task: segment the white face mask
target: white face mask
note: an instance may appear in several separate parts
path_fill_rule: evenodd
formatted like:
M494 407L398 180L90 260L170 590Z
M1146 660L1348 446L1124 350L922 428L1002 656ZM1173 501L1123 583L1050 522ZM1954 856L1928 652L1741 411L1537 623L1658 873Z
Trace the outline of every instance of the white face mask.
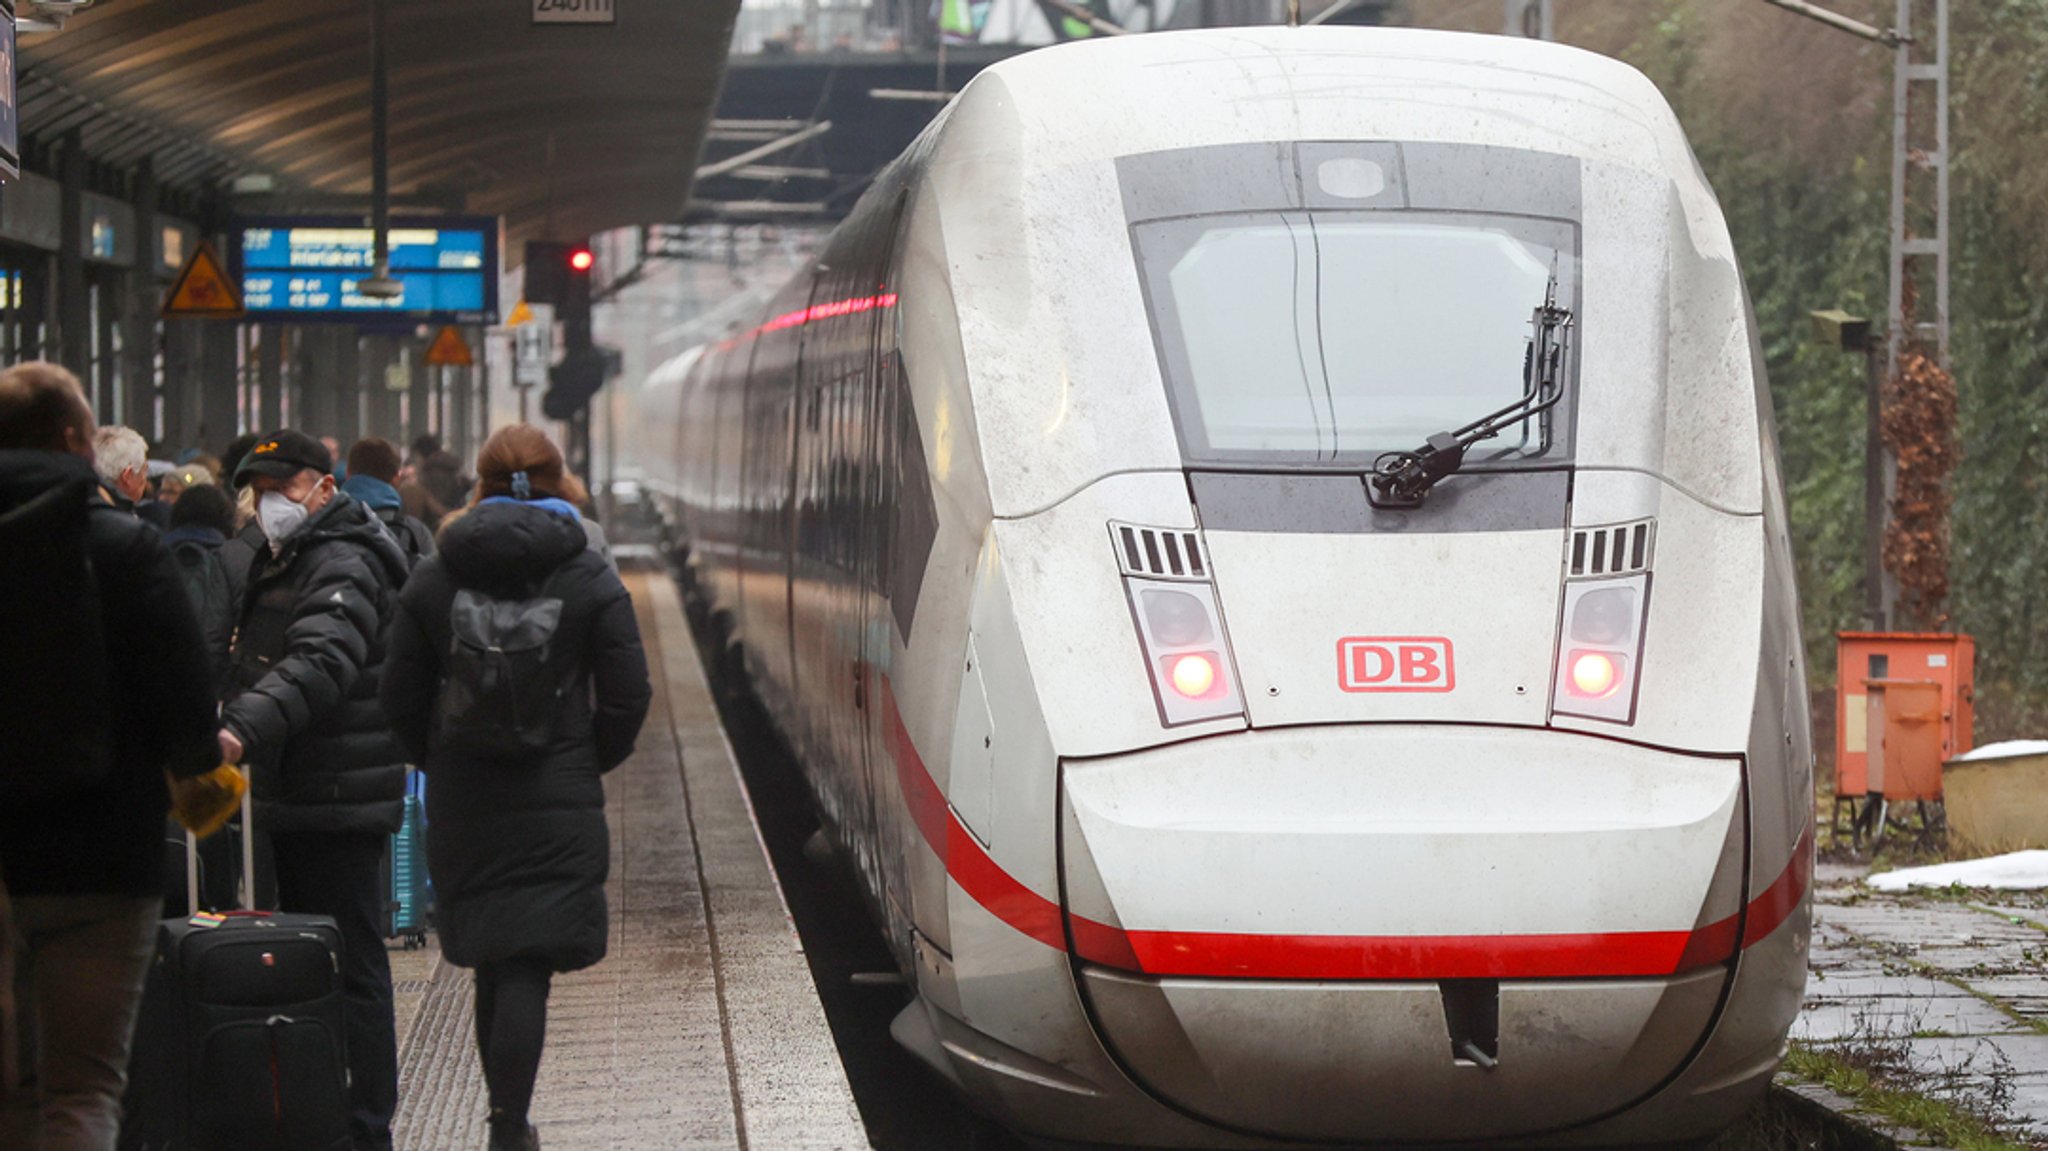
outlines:
M256 507L257 517L264 533L273 546L281 544L303 525L310 513L303 504L293 501L280 492L272 491L262 494Z

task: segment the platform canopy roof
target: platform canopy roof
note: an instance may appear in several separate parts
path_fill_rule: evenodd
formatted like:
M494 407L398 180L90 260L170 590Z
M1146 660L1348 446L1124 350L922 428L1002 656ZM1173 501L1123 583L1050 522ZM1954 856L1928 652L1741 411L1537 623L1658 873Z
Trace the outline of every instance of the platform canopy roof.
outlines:
M527 0L388 0L391 186L396 195L505 217L512 238L575 238L612 227L679 219L717 96L738 0L618 0L615 26L535 26ZM365 203L371 186L370 0L99 0L55 33L23 34L18 55L22 134L48 141L79 128L85 153L95 161L128 167L151 155L159 178L180 185L223 184L243 175L269 175L277 182L277 207Z

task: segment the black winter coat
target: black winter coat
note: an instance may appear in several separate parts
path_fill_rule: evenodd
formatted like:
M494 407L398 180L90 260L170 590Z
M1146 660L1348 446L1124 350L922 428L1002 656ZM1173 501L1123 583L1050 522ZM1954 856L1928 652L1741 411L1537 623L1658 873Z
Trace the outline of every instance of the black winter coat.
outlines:
M219 760L211 682L203 644L177 570L157 530L132 515L100 502L89 510L88 547L101 607L112 684L114 760L107 779L76 794L40 800L0 802L0 874L13 895L87 894L156 895L163 889L164 823L168 805L164 771L186 778L211 769ZM78 457L52 452L0 451L0 512L65 483L97 484L90 464ZM28 652L37 661L64 661L67 652Z
M272 832L393 833L402 825L406 762L378 703L389 625L409 566L398 546L361 504L339 492L273 554L266 544L256 555L245 589L230 676L232 690L221 719L245 744L261 826Z
M186 593L199 623L214 676L217 697L227 692L233 634L239 613L240 595L222 552L226 538L211 527L188 526L168 531L163 538L179 571Z
M436 891L436 921L444 956L462 967L525 957L566 972L595 964L606 952L609 841L600 776L628 757L650 706L651 688L633 604L615 571L588 544L579 522L550 510L514 504L483 504L443 529L439 553L421 563L402 597L382 699L400 741L427 771L427 856ZM452 643L450 612L458 588L470 588L498 598L527 599L546 581L548 594L564 601L556 643L568 642L580 683L568 696L573 712L562 717L554 747L537 759L469 761L436 750L433 729L438 697L443 688L443 656Z

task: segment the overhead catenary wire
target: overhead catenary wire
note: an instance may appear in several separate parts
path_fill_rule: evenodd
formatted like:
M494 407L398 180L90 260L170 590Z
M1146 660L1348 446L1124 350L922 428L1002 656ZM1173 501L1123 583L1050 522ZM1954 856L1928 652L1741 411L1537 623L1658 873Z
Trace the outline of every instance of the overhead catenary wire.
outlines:
M1302 26L1318 26L1352 9L1358 4L1360 0L1335 0L1334 3L1302 22ZM1295 14L1298 16L1299 0L1293 0Z
M1848 33L1895 48L1911 40L1910 34L1900 29L1882 29L1834 12L1804 0L1764 0L1769 4L1806 17Z

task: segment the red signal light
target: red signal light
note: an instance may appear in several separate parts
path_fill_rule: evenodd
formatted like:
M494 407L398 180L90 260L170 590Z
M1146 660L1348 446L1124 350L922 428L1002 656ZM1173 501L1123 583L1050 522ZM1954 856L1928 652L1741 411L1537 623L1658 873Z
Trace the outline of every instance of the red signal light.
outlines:
M572 269L578 272L589 272L594 265L595 257L589 249L579 248L572 251L569 257L569 263Z
M1216 685L1218 677L1216 664L1205 652L1176 657L1171 663L1170 680L1176 691L1190 699L1201 699L1209 695Z
M1616 657L1603 652L1593 651L1575 652L1570 661L1570 686L1573 694L1585 698L1599 699L1610 694L1619 686L1620 674Z

